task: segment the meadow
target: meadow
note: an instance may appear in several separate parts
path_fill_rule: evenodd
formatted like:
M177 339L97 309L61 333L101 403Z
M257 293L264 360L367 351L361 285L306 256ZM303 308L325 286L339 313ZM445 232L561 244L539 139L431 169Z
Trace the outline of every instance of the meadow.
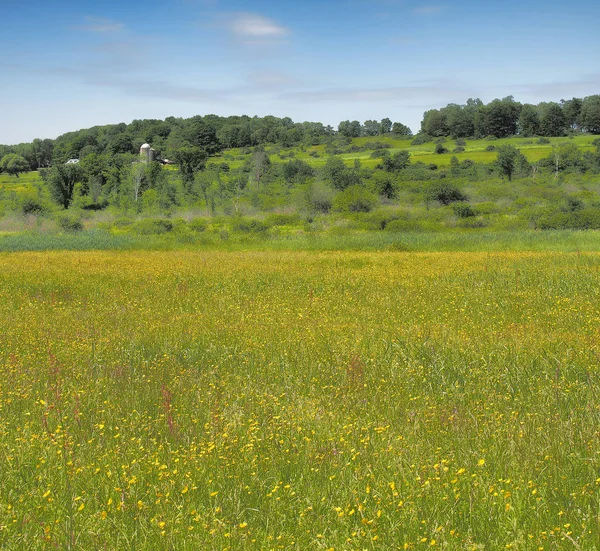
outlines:
M373 168L382 161L378 158L372 158L375 144L385 144L385 150L391 154L404 150L410 151L412 163L421 162L428 164L433 163L441 167L449 167L451 158L455 155L461 162L467 159L477 163L490 163L496 160L497 154L496 148L502 145L509 144L521 150L529 162L535 163L552 154L553 147L565 143L574 143L581 151L592 151L596 148L592 143L596 137L592 135L581 135L572 137L546 138L542 144L538 138L513 137L498 139L466 139L463 152L453 152L455 141L447 137L443 144L449 152L440 154L435 153L435 142L431 141L421 145L412 145L413 138L398 138L391 136L383 136L352 138L350 145L356 149L363 148L363 151L342 152L341 157L350 166L358 159L364 167ZM283 148L278 146L265 149L272 163L283 162L293 158L301 160L309 164L314 168L320 168L325 165L328 155L324 145L314 145L316 146ZM225 161L233 168L238 168L252 157L245 149L230 149L212 160L220 162Z
M231 250L0 253L0 548L9 550L304 549L592 550L600 548L600 500L598 335L600 315L600 254L592 252L459 252Z

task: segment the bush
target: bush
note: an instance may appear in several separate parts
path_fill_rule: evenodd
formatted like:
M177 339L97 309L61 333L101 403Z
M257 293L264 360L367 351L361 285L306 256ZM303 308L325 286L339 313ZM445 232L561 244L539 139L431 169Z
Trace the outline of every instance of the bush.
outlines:
M42 215L46 213L48 209L42 202L34 198L24 198L21 204L20 208L23 215Z
M537 223L538 228L544 230L575 229L579 230L596 229L600 229L600 209L593 209L589 208L572 212L556 212L540 217Z
M442 143L437 143L434 150L435 154L443 154L448 152L448 151L444 146Z
M67 232L77 232L83 230L83 224L79 216L75 214L66 212L63 212L58 215L56 220L60 229Z
M458 146L453 149L453 153L461 153L465 151L465 148L461 146Z
M457 147L462 147L466 146L466 140L463 138L459 138L455 140L455 143Z
M233 221L231 226L233 231L245 233L259 233L267 231L269 229L267 225L263 221L256 219L250 219L242 217L236 217Z
M549 139L545 137L540 137L537 141L538 144L542 144L544 145L549 144L551 143Z
M338 211L355 212L369 212L376 206L378 201L376 196L360 185L353 185L338 194L333 201L333 208Z
M445 182L436 182L430 186L426 193L427 199L437 201L443 205L448 205L454 202L464 202L468 200L467 196L458 188L453 184Z
M488 145L485 149L485 151L490 152L494 151L496 150L496 146L492 145Z
M135 222L131 219L129 218L119 218L113 222L113 227L119 229L124 229L129 227Z
M189 223L188 227L193 231L198 232L198 233L203 232L207 229L208 225L207 221L205 219L201 218L195 218Z
M274 213L266 216L265 222L269 227L292 226L301 225L301 218L297 213L289 214L280 214Z
M426 134L420 133L418 133L411 142L411 145L416 146L425 144L431 141L432 141L432 137Z
M475 210L470 204L466 203L454 203L452 206L454 214L459 218L466 218L473 217L477 214Z
M320 156L318 152L313 150L313 151L310 152L309 155L310 156L314 158L319 158Z
M133 223L132 230L142 235L158 235L167 233L172 231L174 226L170 220L162 219L144 219Z

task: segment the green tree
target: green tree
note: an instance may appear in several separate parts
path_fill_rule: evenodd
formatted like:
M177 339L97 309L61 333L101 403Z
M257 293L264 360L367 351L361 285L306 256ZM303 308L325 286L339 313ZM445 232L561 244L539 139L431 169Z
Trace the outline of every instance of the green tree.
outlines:
M76 183L81 182L84 177L82 168L77 164L57 164L46 172L43 173L43 177L47 183L51 196L55 201L66 209L71 205L73 198Z
M205 168L208 155L204 150L198 147L183 147L173 153L174 161L178 164L184 188L188 194L192 191L195 175L198 172Z
M519 126L519 134L526 137L537 136L540 132L540 121L537 107L531 104L524 104L519 117L518 128Z
M497 163L500 170L503 175L507 176L508 180L512 182L512 177L515 171L520 151L513 146L508 144L497 147Z
M393 172L405 169L410 163L410 153L406 150L401 150L393 155L384 157L383 162L383 169L389 172Z
M445 113L437 109L433 109L425 112L421 126L421 131L429 136L440 137L449 135L449 130Z
M596 134L600 134L600 95L587 96L583 101L581 109L581 126L588 131Z
M338 132L342 135L348 137L360 137L362 129L360 122L355 120L351 122L348 120L340 122L338 128Z
M375 120L366 120L363 125L361 134L365 136L376 136L380 134L380 123Z
M570 128L575 129L579 127L581 122L580 120L583 101L582 99L573 97L572 99L568 100L561 100L561 104L562 108L565 118L566 123Z
M496 99L480 109L482 119L482 129L485 135L492 135L498 138L508 137L517 133L518 125L518 121L522 105L514 100L512 96L501 99Z
M412 136L412 132L410 128L407 126L399 122L394 122L392 126L392 133L396 135L397 136Z
M386 117L381 120L379 127L379 133L382 134L390 133L392 130L392 120Z
M11 153L4 156L0 161L0 169L10 174L18 177L20 173L25 172L29 170L29 164L26 159L21 156L14 153Z
M360 184L361 180L360 175L357 170L351 169L344 164L343 160L338 157L332 156L327 159L324 169L324 173L325 177L335 189L343 190L351 186Z
M564 135L566 132L567 125L563 111L560 105L554 102L546 102L538 104L538 110L540 114L539 127L539 133L543 136L556 137Z

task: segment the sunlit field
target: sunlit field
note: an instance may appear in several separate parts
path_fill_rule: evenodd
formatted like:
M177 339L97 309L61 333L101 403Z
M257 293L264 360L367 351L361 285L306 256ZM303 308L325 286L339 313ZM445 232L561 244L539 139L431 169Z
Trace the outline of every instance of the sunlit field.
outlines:
M299 549L595 550L600 540L600 403L599 399L600 255L593 253L539 253L276 252L142 252L0 253L0 549L196 550Z

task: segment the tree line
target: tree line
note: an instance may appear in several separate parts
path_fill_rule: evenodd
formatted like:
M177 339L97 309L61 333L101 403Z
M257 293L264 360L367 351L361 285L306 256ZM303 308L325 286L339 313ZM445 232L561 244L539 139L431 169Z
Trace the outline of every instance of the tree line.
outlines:
M291 118L235 116L198 115L190 118L169 117L164 120L147 119L124 123L94 127L66 133L55 139L36 139L31 142L9 146L0 144L0 160L13 153L26 161L11 156L0 164L0 170L16 174L26 169L35 170L73 159L82 159L91 154L105 155L136 154L143 143L150 143L162 158L174 158L179 150L186 148L200 148L210 156L229 148L243 148L277 144L282 147L305 146L333 143L337 136L352 138L364 136L393 135L399 137L412 137L412 130L402 123L390 119L359 121L341 121L336 129L318 122L294 122ZM511 96L484 104L480 99L469 99L464 105L452 104L425 112L417 140L426 141L430 138L446 137L457 138L481 138L490 136L501 138L513 135L554 137L579 132L600 133L600 94L582 98L540 103L536 105L519 103Z
M543 102L536 105L519 103L511 96L494 100L487 104L478 99L469 99L464 105L450 104L440 109L433 109L425 112L421 125L421 133L427 136L436 137L467 138L484 138L490 136L501 138L517 135L528 137L538 136L545 137L557 137L579 132L600 133L600 95L594 95L584 98L574 98L558 102Z

